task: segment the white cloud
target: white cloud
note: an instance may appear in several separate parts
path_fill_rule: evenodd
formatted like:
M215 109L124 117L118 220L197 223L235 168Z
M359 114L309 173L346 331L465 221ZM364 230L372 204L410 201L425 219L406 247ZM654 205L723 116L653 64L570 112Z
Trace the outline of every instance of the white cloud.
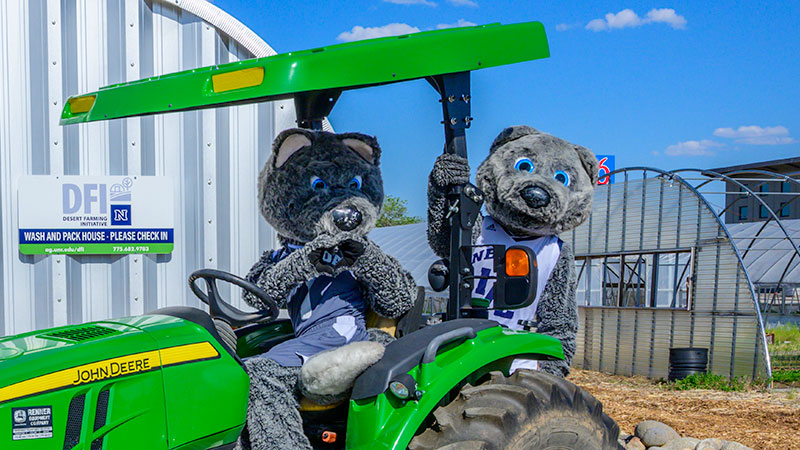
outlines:
M391 36L403 35L413 33L420 32L419 28L403 23L392 23L378 27L370 27L354 26L351 31L347 31L343 32L337 36L337 40L347 42Z
M478 7L478 3L476 1L470 0L447 0L449 3L455 6L463 6L474 7Z
M762 127L754 125L748 126L741 126L735 129L729 127L725 128L718 128L712 133L716 136L730 139L734 139L738 143L754 145L778 145L794 143L798 141L789 136L789 130L783 126L772 126Z
M684 29L687 23L686 19L683 16L676 14L675 10L670 8L663 8L659 9L653 9L646 14L645 23L666 23L674 29Z
M745 144L754 145L777 145L790 144L798 142L797 140L791 137L774 137L767 136L763 137L756 137L739 139L734 142Z
M463 19L459 19L456 23L448 24L442 23L444 24L438 24L435 29L445 29L449 28L466 27L475 26L478 24Z
M687 21L683 16L676 14L674 9L667 8L651 9L643 18L630 9L624 9L617 13L607 13L604 18L595 19L590 21L584 28L594 31L608 31L616 29L635 27L656 23L664 23L675 29L681 29L685 28Z
M432 7L436 7L437 5L436 3L428 0L383 0L384 2L401 5L423 5Z
M667 147L664 153L670 156L708 156L716 154L712 149L718 147L723 147L724 144L710 140L705 140L695 141L691 140L689 141L681 142Z

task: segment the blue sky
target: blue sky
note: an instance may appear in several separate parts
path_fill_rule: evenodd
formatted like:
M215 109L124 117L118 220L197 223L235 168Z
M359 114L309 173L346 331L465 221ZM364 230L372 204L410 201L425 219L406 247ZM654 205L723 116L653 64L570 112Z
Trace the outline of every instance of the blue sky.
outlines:
M526 124L592 149L598 154L616 154L616 167L647 165L667 169L686 167L710 168L800 155L800 3L796 1L754 2L615 2L560 2L489 0L353 0L345 2L303 1L260 2L237 0L213 1L259 34L278 52L318 47L361 37L430 29L458 24L510 23L541 20L547 30L552 55L548 59L473 72L473 123L467 137L473 170L482 161L494 136L507 125ZM440 110L434 91L423 80L344 93L330 117L336 131L359 131L377 136L385 152L382 161L386 194L407 198L411 214L425 216L427 175L443 144Z

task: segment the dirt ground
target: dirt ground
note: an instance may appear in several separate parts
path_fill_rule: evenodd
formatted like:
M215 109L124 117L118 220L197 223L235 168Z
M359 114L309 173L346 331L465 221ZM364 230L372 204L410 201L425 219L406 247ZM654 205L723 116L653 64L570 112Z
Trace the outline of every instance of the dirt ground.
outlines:
M800 391L772 391L725 392L705 390L678 391L668 390L643 377L624 377L574 369L568 379L588 391L603 403L604 411L617 422L623 432L631 434L638 423L644 420L658 420L671 426L682 436L688 436L701 439L714 437L739 442L757 450L800 450Z

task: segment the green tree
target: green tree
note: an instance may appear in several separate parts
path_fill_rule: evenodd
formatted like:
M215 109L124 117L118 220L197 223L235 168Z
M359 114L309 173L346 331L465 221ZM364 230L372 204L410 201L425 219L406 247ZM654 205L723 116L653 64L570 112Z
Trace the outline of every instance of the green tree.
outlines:
M386 196L384 200L382 213L381 214L377 221L377 227L382 227L418 223L422 221L421 217L413 216L409 216L407 210L407 201L403 200L398 197Z

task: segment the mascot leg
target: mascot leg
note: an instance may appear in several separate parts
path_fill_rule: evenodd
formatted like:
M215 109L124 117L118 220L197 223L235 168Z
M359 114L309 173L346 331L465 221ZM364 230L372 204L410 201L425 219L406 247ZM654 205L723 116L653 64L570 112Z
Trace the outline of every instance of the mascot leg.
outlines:
M384 346L378 342L364 341L350 343L341 347L321 352L309 359L302 367L300 389L303 395L318 404L334 404L347 398L356 378L368 368L377 362L384 354Z
M277 449L312 450L310 443L304 433L296 393L300 367L285 367L268 358L253 358L245 361L245 366L251 380L249 404L245 429L241 435L237 449L246 450L270 450Z

